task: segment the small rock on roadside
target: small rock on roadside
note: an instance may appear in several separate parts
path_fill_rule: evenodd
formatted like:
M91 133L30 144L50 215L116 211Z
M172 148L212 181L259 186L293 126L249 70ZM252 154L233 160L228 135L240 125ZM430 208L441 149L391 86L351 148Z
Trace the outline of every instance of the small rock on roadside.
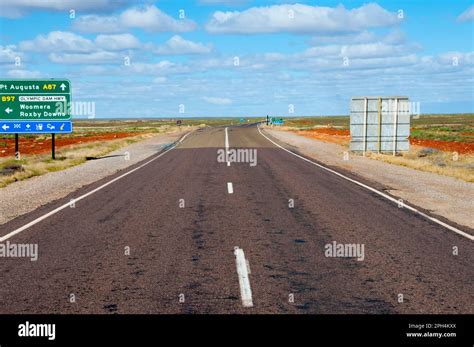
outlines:
M0 175L2 176L6 176L14 174L14 173L24 171L24 168L21 166L23 165L16 164L12 164L7 166L0 170Z
M420 157L425 157L431 154L439 152L439 150L434 148L426 147L428 148L424 148L417 152L417 156Z

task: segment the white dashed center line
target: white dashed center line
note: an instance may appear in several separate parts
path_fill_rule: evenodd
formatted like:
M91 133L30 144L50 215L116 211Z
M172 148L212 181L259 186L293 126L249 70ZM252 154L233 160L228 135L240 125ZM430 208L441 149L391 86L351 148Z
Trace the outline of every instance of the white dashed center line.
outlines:
M248 266L248 264L245 258L244 251L238 247L234 247L234 254L236 257L236 262L237 272L239 279L240 290L242 303L244 307L253 307L252 293L250 285Z
M228 192L229 194L233 194L233 184L230 182L228 182L227 185Z
M229 149L229 142L228 129L226 126L225 131L225 147L227 163L227 166L230 166L230 161L228 161Z

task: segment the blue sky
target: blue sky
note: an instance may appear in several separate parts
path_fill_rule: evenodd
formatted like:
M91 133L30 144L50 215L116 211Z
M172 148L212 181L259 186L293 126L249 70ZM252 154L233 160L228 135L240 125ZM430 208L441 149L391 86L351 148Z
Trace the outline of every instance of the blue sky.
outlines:
M192 1L62 0L2 0L0 7L0 77L5 78L68 78L72 84L74 102L95 102L97 117L132 117L259 116L268 114L282 117L347 114L351 95L392 95L409 96L411 101L418 102L422 113L443 113L474 112L474 7L471 1L319 1L286 2L282 1L208 0Z

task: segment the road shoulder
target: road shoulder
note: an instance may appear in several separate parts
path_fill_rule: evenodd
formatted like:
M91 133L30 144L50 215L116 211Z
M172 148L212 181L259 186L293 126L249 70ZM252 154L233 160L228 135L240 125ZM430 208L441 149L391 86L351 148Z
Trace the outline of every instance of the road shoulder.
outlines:
M0 224L3 224L17 217L30 212L50 202L64 197L82 187L114 174L131 166L157 153L183 136L186 132L173 132L175 133L162 134L121 148L108 154L104 158L90 161L61 171L53 172L13 183L0 189Z
M474 225L472 214L474 207L474 202L466 197L474 195L474 184L453 178L416 170L379 161L348 153L346 147L300 136L292 132L270 129L264 129L265 133L271 136L278 141L291 147L307 157L315 159L327 165L340 168L358 175L363 178L383 186L385 191L409 203L423 208L458 224L473 229Z

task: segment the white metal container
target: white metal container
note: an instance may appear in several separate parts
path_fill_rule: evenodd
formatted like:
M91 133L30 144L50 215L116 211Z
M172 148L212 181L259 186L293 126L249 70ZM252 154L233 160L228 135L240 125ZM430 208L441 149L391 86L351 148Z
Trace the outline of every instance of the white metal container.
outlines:
M350 147L351 151L362 152L369 152L390 153L394 154L404 151L408 151L409 147L410 123L410 105L408 97L392 96L394 97L352 97L351 102L350 127L351 138Z

